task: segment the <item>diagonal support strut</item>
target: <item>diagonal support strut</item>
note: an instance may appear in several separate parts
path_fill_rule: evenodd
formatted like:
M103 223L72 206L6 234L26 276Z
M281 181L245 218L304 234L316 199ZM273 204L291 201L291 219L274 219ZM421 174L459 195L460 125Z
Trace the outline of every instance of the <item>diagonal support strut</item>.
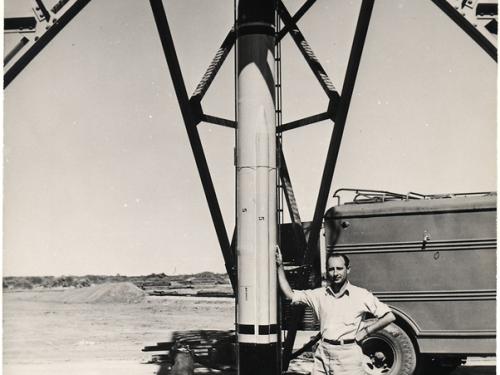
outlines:
M292 18L293 22L293 24L297 24L298 22L314 4L317 0L307 0L296 13ZM289 32L292 26L292 24L288 25L286 25L281 29L277 35L276 40L278 42L280 42L283 37Z
M79 0L74 2L68 10L57 19L44 33L37 39L34 42L24 54L7 69L4 74L4 89L6 89L10 84L24 69L57 35L72 19L78 15L78 13L92 0ZM4 62L5 64L12 59L13 55L20 51L12 51L12 56L9 57L8 61ZM48 13L45 7L43 12ZM49 17L45 16L47 20L50 19L50 14Z
M453 7L448 1L444 0L431 0L435 5L447 15L464 31L491 57L495 61L497 61L497 50L496 46L489 41L480 31L464 17L462 16L460 12Z
M344 129L360 62L363 49L374 4L374 0L363 0L361 6L356 28L341 95L339 103L335 115L335 125L333 130L325 164L317 200L306 252L304 255L305 264L310 264L312 260L311 258L317 245L323 217L330 189ZM302 318L305 309L295 309L291 315L291 322L285 343L284 354L283 368L287 369L292 356L292 350L296 335L297 327ZM306 272L302 279L302 286L306 283L309 275Z
M339 97L339 93L333 84L310 46L304 37L288 11L282 2L283 1L278 1L277 10L286 27L290 29L289 33L299 49L321 86L331 101L337 104Z
M172 37L163 5L162 0L150 0L151 6L165 56L169 69L185 125L206 198L223 255L226 269L235 292L236 280L234 269L235 261L222 216L206 159L199 134L196 127L198 120L194 114L187 93Z

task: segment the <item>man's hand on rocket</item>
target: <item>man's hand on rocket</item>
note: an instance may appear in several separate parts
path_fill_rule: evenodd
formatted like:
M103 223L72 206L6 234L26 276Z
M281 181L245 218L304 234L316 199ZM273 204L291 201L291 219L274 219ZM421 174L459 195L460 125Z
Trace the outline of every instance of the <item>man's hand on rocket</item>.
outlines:
M278 245L276 245L276 262L278 266L278 267L283 265L283 260L282 256L281 251Z

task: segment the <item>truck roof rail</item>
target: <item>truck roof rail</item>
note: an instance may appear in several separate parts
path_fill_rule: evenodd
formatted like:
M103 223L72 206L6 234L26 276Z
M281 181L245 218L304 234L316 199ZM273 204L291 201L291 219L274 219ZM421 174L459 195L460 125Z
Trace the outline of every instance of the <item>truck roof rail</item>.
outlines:
M349 192L354 194L352 201L344 203L346 204L356 204L379 203L390 201L412 200L425 199L439 199L474 196L489 196L496 195L496 192L487 191L487 192L450 193L434 194L424 194L413 192L409 192L405 194L391 192L383 190L369 189L340 188L334 192L333 197L338 199L338 205L341 205L341 198L339 193Z

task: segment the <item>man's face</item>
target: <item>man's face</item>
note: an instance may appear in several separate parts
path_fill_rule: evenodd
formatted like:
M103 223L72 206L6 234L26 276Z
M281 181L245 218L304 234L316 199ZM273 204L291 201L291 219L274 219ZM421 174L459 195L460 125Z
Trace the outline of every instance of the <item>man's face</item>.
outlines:
M328 280L331 285L341 285L345 282L350 271L350 268L346 268L344 260L342 257L331 257L328 259L327 270L327 274Z

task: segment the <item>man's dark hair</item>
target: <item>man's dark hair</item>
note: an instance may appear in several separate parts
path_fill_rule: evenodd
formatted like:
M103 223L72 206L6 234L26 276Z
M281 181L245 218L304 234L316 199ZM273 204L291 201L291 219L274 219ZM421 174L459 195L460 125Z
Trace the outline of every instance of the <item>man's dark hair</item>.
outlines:
M336 253L330 253L327 258L327 260L326 264L328 265L328 262L330 258L339 257L343 258L346 268L349 268L350 266L350 260L348 256L344 254Z

